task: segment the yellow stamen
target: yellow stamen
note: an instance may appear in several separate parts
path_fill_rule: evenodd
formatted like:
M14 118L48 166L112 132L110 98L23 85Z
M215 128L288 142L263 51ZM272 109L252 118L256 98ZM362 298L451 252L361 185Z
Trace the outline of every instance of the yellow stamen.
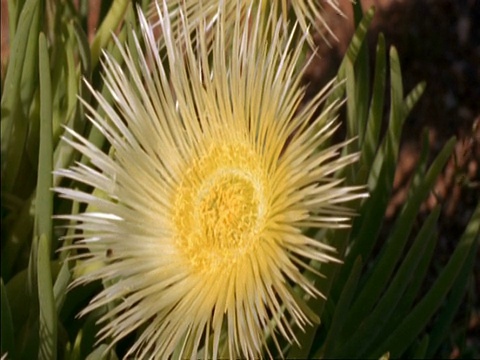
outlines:
M195 161L186 172L176 196L174 220L177 236L177 246L196 271L207 272L223 269L234 264L257 245L265 223L266 211L264 179L257 156L246 144L231 143L212 146L206 154Z

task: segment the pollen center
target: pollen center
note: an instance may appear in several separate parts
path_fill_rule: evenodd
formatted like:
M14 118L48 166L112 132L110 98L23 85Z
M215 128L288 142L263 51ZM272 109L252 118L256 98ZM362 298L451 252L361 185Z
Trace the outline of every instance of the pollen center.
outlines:
M195 212L198 227L205 246L222 251L239 250L249 246L255 235L258 225L260 206L258 191L248 176L238 171L232 170L212 177L200 190L198 196L198 207Z
M211 271L220 269L233 264L254 248L258 241L264 225L266 209L266 203L261 173L254 155L245 150L237 147L228 146L214 149L202 158L197 160L185 175L185 180L180 187L175 204L174 220L177 237L176 241L179 248L185 257L197 271Z

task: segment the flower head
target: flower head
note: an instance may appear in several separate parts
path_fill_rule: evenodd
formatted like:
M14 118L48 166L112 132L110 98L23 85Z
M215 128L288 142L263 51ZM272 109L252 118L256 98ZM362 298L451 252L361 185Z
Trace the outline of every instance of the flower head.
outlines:
M259 11L250 24L237 21L231 30L221 18L215 25L212 45L207 43L204 23L200 22L194 39L184 30L183 47L178 47L167 10L158 5L158 15L164 36L163 59L150 24L140 11L142 38L125 46L117 43L126 65L123 69L110 55L105 58L105 83L114 103L92 90L105 116L90 107L90 120L103 134L111 146L108 155L74 131L68 130L73 139L67 141L90 160L90 166L79 164L57 173L93 187L93 192L63 188L55 190L64 196L89 205L84 213L66 217L78 221L77 229L84 230L84 238L73 243L84 270L77 283L102 280L104 288L89 304L84 313L109 305L108 310L101 320L100 339L109 339L112 345L130 333L139 332L128 355L164 358L175 352L181 356L219 357L223 346L230 357L259 357L270 337L295 341L294 326L303 327L311 321L302 309L298 293L321 297L320 292L305 275L305 271L314 271L309 263L335 261L334 248L304 234L307 228L342 228L352 213L340 204L360 196L358 189L343 186L333 173L356 160L356 155L338 156L345 143L325 146L337 126L334 117L337 104L328 107L319 115L315 115L329 88L302 107L303 90L297 64L301 52L283 32L281 22L267 21ZM233 31L232 41L224 41L228 31ZM187 18L183 18L183 28L190 29Z

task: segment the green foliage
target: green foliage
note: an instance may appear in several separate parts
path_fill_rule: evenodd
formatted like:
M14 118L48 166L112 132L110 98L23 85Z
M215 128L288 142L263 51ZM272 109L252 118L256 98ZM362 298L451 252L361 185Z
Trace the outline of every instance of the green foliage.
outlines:
M465 285L473 269L473 260L479 238L480 207L473 213L470 223L449 262L426 294L420 291L438 236L435 226L441 210L438 206L428 217L409 246L413 226L421 205L431 191L435 182L453 152L455 139L451 139L427 169L428 149L428 138L425 133L422 151L407 199L387 238L383 240L379 236L392 187L404 120L425 89L425 84L419 84L404 98L400 64L396 50L391 47L389 56L390 78L390 98L388 127L385 136L378 145L385 94L386 71L384 36L379 35L373 86L370 99L359 99L359 91L364 97L368 84L368 57L363 53L367 50L362 44L365 24L372 16L370 10L360 23L338 74L338 81L346 91L347 103L347 134L358 134L358 142L352 146L351 151L360 151L361 160L347 178L350 183L360 185L366 180L371 196L358 206L358 214L348 235L329 234L332 243L344 250L345 260L339 270L335 264L327 264L321 269L328 277L318 288L328 290L328 306L319 307L324 325L316 328L315 340L305 349L291 352L292 357L299 356L314 358L378 358L387 353L393 358L401 357L410 349L419 356L434 356L439 344L446 336L448 328L464 294ZM448 306L444 307L433 327L426 328L449 293ZM369 109L362 108L369 103Z
M95 85L101 82L99 61L100 49L112 46L111 34L126 17L133 19L134 9L129 1L115 1L99 21L100 27L91 48L87 39L88 1L80 0L78 11L70 1L35 0L17 1L11 0L8 5L11 42L11 49L1 94L2 190L2 242L1 265L2 287L2 354L8 352L8 359L64 358L85 322L75 317L93 294L91 286L78 291L67 291L72 280L71 263L58 263L59 236L65 233L52 215L78 210L69 203L54 196L51 189L63 180L51 171L68 166L77 158L72 148L60 140L66 126L88 135L90 129L86 124L83 107L78 97L90 100L82 78L90 79ZM78 358L84 358L93 351L93 347L78 353Z
M349 184L360 185L367 183L370 197L358 205L358 214L350 231L338 231L318 235L327 237L344 255L344 264L325 264L320 270L327 276L317 283L328 299L311 299L308 304L321 314L322 325L316 325L305 334L297 332L301 347L293 346L286 357L295 358L379 358L388 353L391 358L405 357L407 353L433 357L440 343L446 336L454 315L465 293L465 285L471 274L479 238L480 206L475 212L452 258L427 293L421 291L438 236L436 226L440 213L438 206L427 218L416 236L411 232L421 205L430 193L437 178L451 156L456 140L451 138L428 168L428 135L424 134L421 154L407 199L387 238L379 238L393 184L394 174L397 162L403 125L407 116L425 89L425 84L420 84L404 97L400 63L395 48L391 48L389 54L389 68L390 98L388 124L385 136L380 141L380 130L383 117L387 68L385 42L381 33L378 40L372 90L369 89L369 67L367 51L364 41L367 27L373 16L372 8L361 19L337 76L338 86L329 101L340 100L345 92L347 100L347 137L358 135L358 141L351 144L350 152L360 151L360 160L346 176ZM436 318L433 327L431 323L437 311L448 295L448 301Z
M77 11L71 1L9 0L11 54L1 93L2 211L1 295L1 354L8 353L8 359L56 358L77 359L117 358L117 354L105 344L95 344L96 322L101 315L97 312L79 320L76 316L100 288L101 283L70 289L74 275L64 255L58 256L59 237L66 235L65 246L78 235L51 216L69 212L77 214L79 207L53 195L50 189L64 181L53 170L67 167L78 159L72 148L60 140L61 136L70 137L64 130L64 125L74 129L100 147L104 141L103 135L85 122L84 105L97 109L81 79L87 79L98 91L103 92L99 63L102 49L107 49L121 60L112 43L111 33L123 23L118 34L120 42L138 27L132 3L126 0L108 2L100 17L98 29L90 46L87 39L87 0L81 0ZM324 264L319 270L326 276L316 284L327 299L298 299L301 306L305 303L315 312L309 317L321 319L319 323L296 333L301 346L284 344L285 356L295 358L379 358L389 353L392 359L412 354L416 357L434 357L445 337L462 300L473 267L480 234L480 204L476 209L450 260L427 291L422 290L438 236L436 226L441 211L440 206L430 213L417 233L412 231L422 203L427 197L453 151L455 140L451 139L429 166L428 137L424 136L421 154L407 199L388 236L384 239L379 235L392 190L403 125L407 116L426 88L422 82L405 96L399 58L395 48L387 49L382 34L378 39L372 85L370 81L369 54L365 38L374 14L373 7L363 15L357 1L355 11L358 26L338 73L336 85L325 106L346 98L347 137L358 137L348 148L348 152L359 152L360 160L342 175L350 185L367 185L370 197L355 204L357 215L350 230L336 230L318 234L334 244L344 264ZM389 99L387 129L383 137L381 132L385 103Z

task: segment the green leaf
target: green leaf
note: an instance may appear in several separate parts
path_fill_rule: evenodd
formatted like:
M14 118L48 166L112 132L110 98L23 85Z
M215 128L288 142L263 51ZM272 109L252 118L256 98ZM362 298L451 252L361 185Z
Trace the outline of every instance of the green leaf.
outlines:
M105 344L101 344L101 345L94 349L86 358L86 360L116 360L118 359L116 355L113 351L109 350L108 351L108 346Z
M38 177L37 184L36 210L37 235L44 235L48 245L49 253L52 251L52 228L53 196L51 191L52 183L53 160L52 117L52 102L49 58L47 45L45 37L42 32L39 37L39 58L40 80L40 93L41 107L40 118L41 120Z
M395 126L389 128L389 130L395 134L401 133L401 129L404 123L400 121L394 121L397 118L401 118L405 116L406 110L404 113L403 104L403 85L401 68L399 59L397 51L395 47L391 47L389 56L390 60L390 72L391 90L390 94L391 98L391 108L396 110L390 113L390 121L394 122ZM394 144L394 148L398 149L398 143ZM397 139L399 143L399 137L392 137Z
M401 298L390 324L386 327L385 334L390 334L409 312L413 303L418 297L421 286L426 276L434 253L436 242L438 238L438 232L436 231L432 236L432 240L427 244L427 248L424 252L422 262L418 266L414 277L407 290Z
M32 306L31 302L30 295L27 290L26 281L27 283L27 271L23 270L15 275L6 285L6 290L8 297L10 300L10 305L12 320L13 327L16 334L22 326L24 326L27 321L29 310ZM12 299L22 299L22 301L12 301Z
M325 110L334 103L338 102L343 100L343 95L345 91L345 86L344 82L346 77L346 64L348 60L352 64L354 64L356 60L361 47L363 43L369 26L372 20L375 11L372 6L365 14L357 28L348 47L346 55L343 59L338 71L334 89L326 101L324 107Z
M338 302L336 305L335 310L330 328L329 328L327 337L324 343L324 348L315 354L314 358L331 358L342 329L346 320L345 315L347 313L352 301L361 273L362 265L362 261L360 257L355 260L350 276L344 286Z
M347 328L355 324L359 324L369 312L381 293L382 293L396 265L399 260L411 229L422 202L427 196L437 178L450 156L455 144L455 139L451 139L445 146L432 164L426 175L419 184L414 184L411 189L409 196L395 224L383 253L373 269L370 277L359 294L356 302L352 307L349 317Z
M376 9L372 6L364 15L362 19L358 25L355 33L352 39L349 47L346 54L347 58L354 64L359 54L363 44L365 36L372 20ZM342 61L342 65L339 67L342 67L343 63Z
M386 135L379 150L378 150L372 165L368 180L368 187L370 196L365 202L361 210L363 215L355 219L352 228L352 235L353 243L348 254L340 274L338 283L343 284L349 275L354 260L357 256L361 256L366 263L377 239L383 220L383 216L386 210L392 189L398 154L402 127L407 114L403 110L403 104L402 100L403 87L401 83L401 73L398 58L394 49L391 49L390 61L392 66L390 70L391 84L391 91L390 120ZM333 295L336 299L338 295L338 290L334 288ZM374 120L380 122L381 118L380 116ZM381 124L375 124L378 128Z
M415 359L424 359L426 356L427 346L428 348L429 342L429 336L427 335L425 335L417 346L416 345L415 351L413 357Z
M436 352L449 333L451 324L465 295L469 279L474 275L472 270L478 258L477 256L478 252L479 240L477 239L476 247L471 250L453 286L449 296L446 302L432 327L430 334L430 340L426 354L427 358L433 358ZM475 221L472 216L471 222Z
M31 33L37 31L40 7L38 0L28 0L25 4L20 15L17 31L11 43L12 46L9 65L7 69L1 103L1 111L2 115L1 128L2 182L2 191L11 191L14 185L20 166L28 129L27 111L22 108L21 93L26 91L30 92L30 88L35 82L32 78L28 79L30 83L27 89L22 90L23 84L22 76L27 65L37 59L37 51L32 45ZM37 39L37 33L33 36Z
M363 144L365 135L365 130L367 122L368 107L370 95L370 68L368 48L368 44L364 41L360 47L355 64L355 94L354 96L356 108L356 113L355 115L358 132L353 135L358 136L358 143L360 146ZM354 7L356 20L357 24L362 17L362 12L361 3L357 2Z
M93 41L91 47L91 59L92 67L96 66L98 62L100 57L101 49L106 48L108 42L111 41L112 32L116 30L123 18L130 2L127 0L114 0L107 15L100 26L96 33Z
M8 353L10 359L16 357L13 323L9 301L5 287L2 279L0 279L1 299L1 355Z
M72 275L68 265L68 261L64 261L61 267L55 282L53 289L54 296L57 314L59 314L61 310L67 295L67 290L72 278Z
M80 352L82 359L88 358L91 354L93 348L94 349L98 342L96 336L101 328L99 324L99 319L106 314L107 305L88 313L85 317L85 321L82 325L81 331ZM104 349L103 354L104 356L100 359L109 359L109 354L104 352L107 349L102 347L103 344L99 345ZM101 355L101 352L94 351L94 354Z
M67 41L65 45L66 61L66 72L67 90L66 94L67 102L66 106L62 113L64 117L63 121L56 122L56 124L63 124L67 123L69 119L74 118L78 115L76 113L78 108L77 104L79 103L78 98L80 89L82 85L75 61L75 44L71 41ZM54 129L55 138L54 143L57 144L59 139L59 135L64 131L59 127ZM68 119L66 122L65 119Z
M6 285L6 290L10 304L13 325L15 337L15 348L19 359L34 359L38 357L39 334L39 316L38 289L36 294L31 294L29 290L29 269L24 269L15 275ZM58 272L60 267L58 261L53 261L49 263L50 273L55 276Z
M1 254L1 273L7 283L8 283L13 274L12 273L16 265L21 268L25 266L17 264L21 259L21 250L25 247L33 228L34 220L32 215L30 212L34 196L33 194L30 198L23 202L23 206L19 210L15 217L14 221L10 228L10 231L6 233L4 238L2 238L2 242L4 242Z
M85 306L94 295L99 293L102 288L102 284L98 281L85 285L73 287L65 294L65 298L62 306L60 312L60 319L71 319L75 318L78 314ZM61 295L57 298L61 299Z
M480 239L480 203L476 209L461 239L449 261L429 291L388 338L382 343L372 355L375 357L388 349L391 353L393 358L400 357L408 346L425 327L430 319L443 302L444 298L451 288L470 254L475 251Z
M367 315L362 323L357 328L353 322L350 323L351 327L346 326L349 332L348 339L345 344L342 344L340 352L336 357L342 357L355 356L362 357L366 349L372 344L378 343L378 337L381 337L385 326L388 322L398 303L415 273L417 266L423 259L423 254L428 244L433 236L436 223L440 214L440 209L438 206L428 217L418 235L410 250L404 259L397 272L394 278L390 280L390 284L372 312L369 311L369 307L365 308ZM391 269L383 269L391 263L385 262L383 267L379 266L374 270L374 274L382 273L384 272L389 273ZM389 244L389 248L394 248L393 244ZM381 261L388 258L383 257Z
M338 71L334 89L330 94L325 102L324 109L328 109L333 103L341 102L345 91L345 83L347 63L354 64L361 46L364 41L368 28L373 18L374 12L373 6L365 15L357 28L348 48L347 52ZM287 357L292 358L306 358L311 351L315 351L318 349L311 349L318 328L317 324L308 334L302 336L302 349L294 345L288 353ZM327 297L331 290L335 276L340 266L334 263L322 264L322 272L326 278L319 279L316 285ZM334 232L330 231L326 235L337 247L339 254L343 254L348 242L350 231L343 230ZM311 308L316 310L317 314L322 315L326 304L325 299L310 299L308 303ZM308 339L304 338L308 335Z
M88 79L90 78L92 71L92 65L90 49L87 36L82 28L77 21L72 21L72 30L75 35L77 42L77 47L80 56L82 69L82 74Z
M366 262L374 246L383 221L383 216L389 201L392 188L394 175L397 162L401 133L404 122L408 112L402 97L403 89L400 65L396 51L393 47L390 52L390 61L391 67L390 71L391 85L390 121L386 137L376 155L372 165L368 181L368 186L370 190L370 198L366 200L362 211L365 215L355 219L352 229L352 236L355 240L349 253L340 277L340 282L345 280L354 259L360 255ZM423 86L419 84L406 99L413 106L415 95L419 97L421 93L418 89ZM379 116L381 112L378 108Z
M320 270L324 277L317 279L315 287L328 298L310 298L307 303L309 307L315 311L317 315L321 317L322 324L326 324L324 311L330 298L329 297L329 293L336 274L341 265L333 262L321 264ZM317 348L313 348L315 338L319 325L314 323L313 327L306 332L299 330L296 333L301 340L301 348L297 345L292 345L286 357L304 359L308 358L310 353L317 352ZM348 229L341 229L343 230L329 231L324 237L328 239L333 243L337 245L337 251L342 254L344 250L342 246L346 246L347 241L350 233Z
M365 167L366 171L369 172L374 158L375 153L378 147L378 143L383 115L384 100L385 94L386 70L385 40L382 34L380 34L378 40L376 52L375 71L373 87L365 135L365 139L362 145L360 161L359 162L362 167ZM363 182L363 178L358 180Z
M352 6L353 10L354 18L355 25L358 26L361 21L363 17L363 10L362 5L360 1L354 1L356 2L352 2Z
M12 0L8 0L7 4L8 12L9 37L10 39L14 39L16 31L17 25L17 21L19 13L19 9L18 11L19 6L18 1Z
M426 86L426 82L420 82L407 96L404 101L405 105L405 110L408 114L423 94L425 90Z
M28 279L28 270L24 269L16 274L6 285L6 289L9 300L10 298L10 306L15 332L25 323L28 316L28 311L25 311L26 308L32 308L34 305L30 298L31 298L31 294L29 294L27 285ZM60 264L56 259L50 262L51 272L55 277L60 269ZM22 299L21 302L11 300L12 299Z
M30 309L26 310L29 312L29 317L27 323L21 328L19 333L17 342L19 342L18 352L20 353L19 358L22 359L38 359L39 355L39 328L38 309Z
M25 113L27 113L33 98L33 96L37 89L37 81L35 81L38 77L38 59L37 55L38 51L38 37L40 29L40 22L43 15L43 7L39 5L34 13L31 24L29 24L28 31L29 32L28 36L27 47L25 51L25 55L21 77L20 97L24 108ZM24 5L27 6L28 2Z
M39 329L39 335L40 341L38 359L55 360L57 355L57 315L52 284L52 276L50 264L49 244L45 235L42 235L39 240L38 255L38 269L37 273L38 277L38 295L40 308Z
M359 131L357 116L357 111L356 86L354 66L351 62L347 62L345 66L346 78L347 107L347 138L353 138L359 135ZM348 153L354 152L352 148Z
M404 294L399 300L397 308L388 324L385 327L383 333L390 333L395 328L394 324L398 324L409 310L414 300L418 295L418 291L425 277L434 250L437 237L436 229L432 235L431 240L427 242L426 248L423 255L423 258L416 270L415 275ZM411 184L412 187L417 187L425 176L429 150L428 131L424 131L420 156Z

